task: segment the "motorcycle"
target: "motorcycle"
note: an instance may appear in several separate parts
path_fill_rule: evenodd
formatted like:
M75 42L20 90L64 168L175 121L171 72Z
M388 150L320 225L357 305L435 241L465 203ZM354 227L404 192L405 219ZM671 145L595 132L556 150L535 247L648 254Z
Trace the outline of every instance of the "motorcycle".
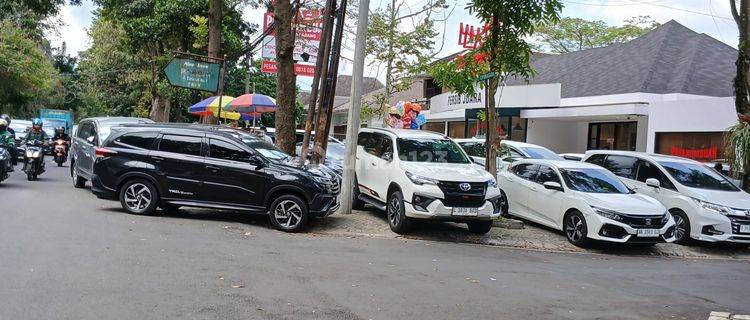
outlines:
M67 159L68 153L68 142L62 139L58 139L53 142L54 148L54 161L57 163L58 167L62 167L63 163L65 163Z
M45 172L43 145L42 141L35 140L33 141L27 141L25 149L24 166L22 170L27 174L27 180L32 181L36 180L39 175Z
M12 166L11 155L10 151L4 146L0 146L0 182L1 182L8 178L9 174L12 170Z

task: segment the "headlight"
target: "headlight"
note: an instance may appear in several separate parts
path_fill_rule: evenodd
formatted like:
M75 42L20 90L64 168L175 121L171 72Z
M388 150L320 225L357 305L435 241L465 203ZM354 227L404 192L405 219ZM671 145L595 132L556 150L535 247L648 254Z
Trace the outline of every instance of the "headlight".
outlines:
M716 213L723 215L728 215L732 213L732 210L730 208L720 205L703 201L693 198L693 199L699 206L708 211Z
M489 180L488 179L487 183L489 187L493 187L496 188L497 186L497 180L493 178Z
M405 173L406 175L414 184L419 185L423 185L427 184L432 185L437 185L439 181L435 179L423 177L413 174L407 171Z
M609 219L617 221L622 221L623 219L622 215L619 212L603 208L592 206L592 208L596 214Z

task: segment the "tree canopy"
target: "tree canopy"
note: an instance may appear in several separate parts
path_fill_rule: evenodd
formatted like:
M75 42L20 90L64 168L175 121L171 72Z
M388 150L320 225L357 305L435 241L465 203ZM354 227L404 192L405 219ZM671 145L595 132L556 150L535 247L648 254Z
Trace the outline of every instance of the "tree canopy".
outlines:
M564 53L606 46L631 40L659 26L650 16L637 16L626 20L622 26L610 26L600 20L587 20L579 18L566 17L554 22L537 24L534 36L539 41L534 48L541 52Z

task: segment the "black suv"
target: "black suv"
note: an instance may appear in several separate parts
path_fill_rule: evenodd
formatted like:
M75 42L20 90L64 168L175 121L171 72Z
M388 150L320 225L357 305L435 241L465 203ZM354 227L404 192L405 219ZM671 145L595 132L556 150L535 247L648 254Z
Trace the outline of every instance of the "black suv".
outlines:
M216 127L191 125L183 126L153 124L149 125L127 125L115 128L102 147L97 148L92 178L92 192L100 198L119 199L124 209L135 214L153 214L157 206L165 210L175 210L182 206L237 210L261 213L269 213L272 224L280 230L293 232L303 230L310 216L321 217L332 213L338 206L337 198L340 182L336 175L324 167L307 169L295 166L295 161L276 147L242 131Z

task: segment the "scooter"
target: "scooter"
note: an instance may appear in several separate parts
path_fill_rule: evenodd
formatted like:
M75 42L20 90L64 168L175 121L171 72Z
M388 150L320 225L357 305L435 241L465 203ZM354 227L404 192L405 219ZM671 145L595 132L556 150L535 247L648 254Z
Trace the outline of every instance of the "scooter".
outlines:
M45 172L43 145L42 141L35 140L33 141L28 141L25 149L24 166L22 170L27 174L27 180L32 181L36 180L39 175Z
M67 162L68 148L68 142L62 139L58 139L54 141L54 149L53 153L54 157L54 161L57 163L58 167L62 167L63 163Z
M9 173L13 170L12 166L11 155L10 151L4 146L0 146L0 182L4 181L9 177Z

